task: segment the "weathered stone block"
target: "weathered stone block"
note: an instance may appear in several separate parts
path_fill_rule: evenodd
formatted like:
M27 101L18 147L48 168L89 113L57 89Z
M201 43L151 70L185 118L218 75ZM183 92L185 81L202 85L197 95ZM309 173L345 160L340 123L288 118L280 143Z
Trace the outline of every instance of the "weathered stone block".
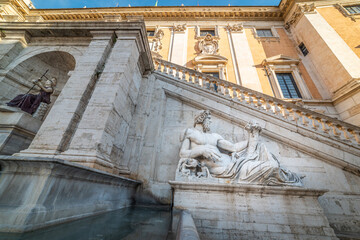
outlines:
M30 144L35 135L40 127L42 122L40 120L36 119L29 114L15 108L5 106L1 106L0 109L0 154L5 155L11 155L27 148Z
M128 179L83 166L58 159L35 158L0 156L1 175L0 176L0 232L19 232L30 231L39 228L84 217L129 206L133 203L135 191L140 182Z
M174 204L175 208L186 209L192 214L201 237L205 239L225 239L218 234L228 235L233 237L237 235L236 239L337 239L334 233L331 229L328 221L317 199L318 197L327 191L322 190L306 189L295 187L277 187L253 185L242 185L194 183L177 182L169 181L174 191Z

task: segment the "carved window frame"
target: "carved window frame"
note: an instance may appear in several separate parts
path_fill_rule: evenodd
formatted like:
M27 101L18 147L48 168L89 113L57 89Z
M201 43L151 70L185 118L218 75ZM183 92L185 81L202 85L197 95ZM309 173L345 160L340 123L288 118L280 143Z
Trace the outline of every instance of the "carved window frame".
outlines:
M254 26L252 27L253 33L255 38L259 40L276 40L276 41L280 40L280 37L276 30L275 26L267 27ZM264 37L258 36L257 31L258 30L271 30L271 32L273 36L269 37Z
M219 32L219 27L218 25L212 26L201 25L203 26L196 25L198 26L195 26L195 38L198 39L202 39L206 37L204 36L200 36L200 32L202 29L205 30L214 30L215 34L214 39L220 39Z
M345 17L349 17L350 18L354 21L357 21L355 20L360 19L360 13L351 13L345 8L347 7L356 5L360 5L360 3L357 1L353 1L355 2L343 3L339 3L335 5Z
M278 73L291 73L294 81L303 99L312 99L312 96L305 82L300 73L298 66L301 60L294 60L276 61L268 61L264 60L262 64L265 68L275 97L280 98L284 98L279 82L276 75Z
M215 72L219 74L219 78L226 81L227 79L227 69L225 64L216 64L218 65L213 64L209 65L205 64L197 64L196 66L196 70L200 72L208 73Z

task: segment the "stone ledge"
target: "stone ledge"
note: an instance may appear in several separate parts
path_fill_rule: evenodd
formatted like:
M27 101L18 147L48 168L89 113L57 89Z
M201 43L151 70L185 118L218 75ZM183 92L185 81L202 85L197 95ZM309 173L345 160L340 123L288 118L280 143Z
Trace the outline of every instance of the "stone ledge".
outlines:
M169 181L169 185L176 190L214 191L226 192L233 193L231 192L238 193L242 193L265 194L281 194L297 196L311 196L318 197L329 191L328 190L308 189L300 187L280 186L268 186L249 184L228 184L206 183L185 182L175 181Z
M31 157L13 156L8 156L0 155L0 163L2 162L6 162L17 166L18 167L35 163L39 163L47 166L53 168L55 163L56 164L76 168L81 171L81 170L91 172L97 174L106 175L107 177L116 178L116 179L125 181L130 182L133 184L138 185L142 183L141 181L131 179L103 171L93 168L89 167L79 164L60 159L54 158ZM11 172L7 169L2 169L1 172Z

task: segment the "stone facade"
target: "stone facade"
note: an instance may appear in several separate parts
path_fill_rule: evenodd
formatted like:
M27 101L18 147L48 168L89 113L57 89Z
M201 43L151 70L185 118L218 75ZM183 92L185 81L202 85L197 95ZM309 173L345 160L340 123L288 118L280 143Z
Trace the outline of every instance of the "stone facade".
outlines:
M319 239L360 238L360 186L360 129L358 125L358 92L359 56L354 48L324 12L335 4L330 1L316 1L315 5L298 1L283 0L278 7L199 7L98 9L95 14L88 9L52 10L30 9L20 1L1 3L2 33L0 43L0 100L3 105L16 95L26 92L32 85L31 81L49 69L48 75L57 77L58 82L44 118L40 120L16 111L0 112L1 124L7 128L1 139L17 136L22 142L2 141L0 150L13 149L2 154L13 154L17 157L1 157L0 199L3 203L0 213L11 218L0 223L0 231L26 231L49 225L127 206L133 201L135 188L141 182L140 198L163 204L171 204L192 214L201 239L298 238ZM261 127L261 145L277 159L283 168L295 173L301 178L302 186L275 186L221 182L186 182L175 179L185 129L192 128L198 111L209 109L213 117L213 131L231 143L246 142L250 135L244 128L251 120ZM284 99L276 73L291 73L304 99ZM305 57L297 47L303 41L310 54ZM53 190L64 200L59 202L48 192ZM146 29L155 31L149 45ZM263 37L256 30L268 30L269 37ZM74 194L78 188L84 188L84 197ZM201 36L205 29L215 36ZM186 228L196 235L192 223ZM11 192L9 188L27 190ZM204 73L217 73L217 78ZM136 17L140 11L144 18ZM84 203L87 209L77 206ZM13 220L18 216L21 222Z

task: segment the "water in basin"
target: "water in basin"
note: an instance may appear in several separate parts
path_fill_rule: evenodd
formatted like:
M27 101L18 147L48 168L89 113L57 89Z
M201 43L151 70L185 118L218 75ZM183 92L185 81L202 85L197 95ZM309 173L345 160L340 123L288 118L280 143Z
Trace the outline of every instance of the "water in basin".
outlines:
M0 240L157 240L166 239L168 233L171 215L169 211L153 207L131 207L79 220L53 226L22 234L18 234L0 233Z

